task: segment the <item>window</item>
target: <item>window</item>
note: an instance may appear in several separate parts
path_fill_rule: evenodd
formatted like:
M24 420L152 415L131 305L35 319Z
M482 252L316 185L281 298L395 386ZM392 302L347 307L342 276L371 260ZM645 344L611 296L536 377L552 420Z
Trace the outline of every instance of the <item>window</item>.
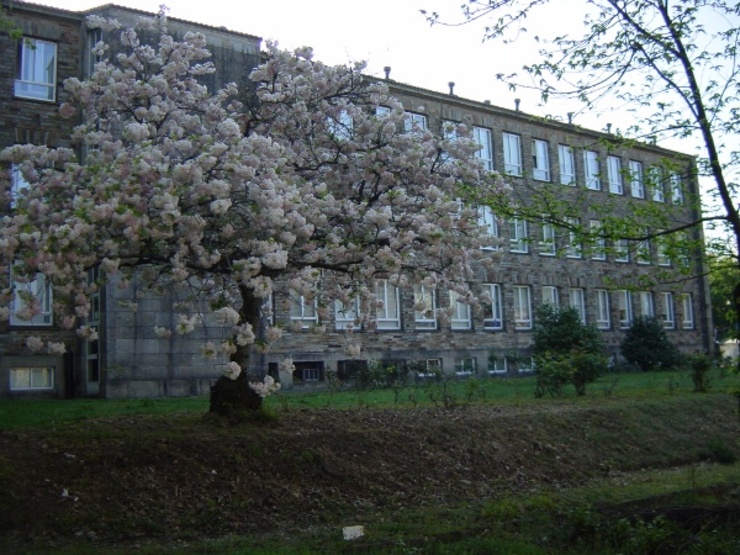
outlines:
M615 257L615 261L625 263L630 261L628 241L625 239L617 239L614 245Z
M617 293L618 302L619 326L623 329L631 327L633 318L632 313L632 301L631 292L628 290L619 290Z
M597 307L596 325L598 329L610 329L611 325L610 316L610 309L609 294L607 290L603 289L596 289Z
M671 173L670 177L671 199L674 205L682 205L684 201L683 193L683 189L680 176L676 173Z
M659 167L651 167L649 170L649 182L652 193L652 200L656 202L664 202L665 198L664 191L664 186L662 180L662 173Z
M102 30L98 28L99 29L93 29L89 31L87 36L88 46L88 75L91 75L94 71L96 64L102 61L102 56L96 50L97 44L103 40L102 34Z
M586 308L585 301L584 290L580 288L571 288L569 294L570 305L575 308L579 315L582 323L586 324Z
M19 43L19 56L18 73L15 82L14 93L17 97L55 102L56 84L57 48L56 44L41 40L24 37Z
M498 330L503 329L503 313L501 288L500 284L488 283L490 284L484 284L484 288L487 288L490 296L490 304L486 308L484 319L484 328L488 330Z
M579 240L578 235L578 228L580 224L579 220L576 218L566 218L567 223L571 226L568 232L568 242L566 246L566 256L569 258L574 258L578 259L582 258L582 245Z
M99 340L97 337L93 338L88 337L85 341L84 353L86 362L87 371L87 380L88 384L94 384L100 381ZM100 310L101 306L100 291L98 288L90 297L90 310L86 322L88 326L97 332L100 325ZM96 284L100 283L100 272L99 267L94 267L88 271L88 275L87 280L89 284Z
M454 362L455 368L455 373L458 375L472 375L477 373L477 358L458 358L456 357Z
M322 361L294 361L294 368L293 377L296 382L317 382L323 380L324 364Z
M449 291L449 300L450 306L453 310L451 318L451 330L468 330L472 329L471 309L470 305L459 301L459 295L453 291Z
M442 360L437 358L433 359L417 359L412 362L412 365L417 374L417 377L424 378L433 377L442 375Z
M391 109L389 107L380 105L376 107L376 116L383 117L388 115L391 113Z
M10 391L35 390L48 390L54 388L54 369L50 367L27 367L23 368L10 368Z
M601 234L602 230L602 223L598 220L590 220L589 225L590 233L593 238L593 241L591 253L591 258L594 260L606 260L606 238Z
M648 291L641 291L639 294L641 316L648 318L653 318L655 315L653 299L652 293Z
M587 149L584 153L584 170L587 188L593 190L601 190L599 164L598 153Z
M513 286L514 298L514 319L515 329L520 330L528 330L532 328L532 321L531 298L530 290L529 286Z
M675 329L675 308L673 294L672 292L664 292L661 294L662 300L662 306L663 312L662 316L664 327L667 329Z
M405 132L422 131L427 129L427 121L425 115L411 112L405 112L404 128Z
M557 247L556 242L555 226L551 223L543 222L541 226L542 240L541 238L539 254L545 256L555 256Z
M303 329L308 329L318 324L318 315L316 301L307 299L303 296L292 293L290 299L291 299L290 308L290 317L291 321L296 328Z
M52 299L52 290L44 275L39 273L34 279L27 282L23 282L12 279L13 295L11 305L10 324L16 326L51 326L53 322Z
M560 144L558 146L558 150L560 173L560 183L563 185L568 185L573 186L576 184L575 163L574 155L572 147Z
M550 181L550 168L548 148L548 143L543 140L535 139L533 142L533 177L535 180L546 181Z
M683 294L681 299L682 305L683 318L682 325L683 329L694 329L694 323L693 300L692 295L687 293L688 294Z
M632 197L637 198L645 198L645 193L643 181L643 168L642 163L638 161L630 160L628 164L629 170L630 185Z
M339 300L335 300L334 305L335 325L335 329L341 331L354 330L359 329L359 324L360 308L359 299L355 298L345 303Z
M522 176L522 163L520 137L514 134L504 132L502 135L503 139L504 166L504 170L506 174L517 176Z
M489 374L496 374L507 373L507 358L503 355L498 355L495 353L491 353L488 358L488 370Z
M661 235L658 239L656 247L657 261L658 265L663 266L671 266L671 260L668 251L667 239L665 235Z
M638 241L635 250L635 259L638 264L651 264L650 247L650 242L648 238ZM648 230L643 228L639 231L644 236L648 235Z
M414 288L415 327L418 330L433 330L437 329L436 307L435 291L421 284L416 284Z
M509 221L510 235L510 251L516 253L528 253L529 251L527 223L523 218L516 217Z
M543 304L550 304L555 307L559 306L559 298L558 291L557 287L553 286L542 286L542 300Z
M388 280L380 280L376 282L376 292L375 290L376 301L380 304L376 309L376 315L377 329L382 330L398 330L401 326L399 291L397 287L389 283Z
M623 185L621 165L621 160L615 156L607 156L607 170L609 185L609 189L610 193L622 195L623 193Z
M479 225L485 228L485 232L496 241L492 241L491 245L482 247L485 250L498 250L498 241L499 236L498 223L495 215L489 206L481 206L478 210L478 221Z
M482 163L485 169L491 171L494 169L493 151L492 145L491 132L488 128L473 126L473 136L475 141L480 145L480 149L476 152L476 156Z
M327 120L327 129L331 137L338 142L345 142L350 140L353 136L353 120L347 111L343 110L335 117L329 117Z
M10 194L11 208L15 207L17 199L29 189L30 186L27 180L23 176L19 165L12 165L11 170L11 187Z

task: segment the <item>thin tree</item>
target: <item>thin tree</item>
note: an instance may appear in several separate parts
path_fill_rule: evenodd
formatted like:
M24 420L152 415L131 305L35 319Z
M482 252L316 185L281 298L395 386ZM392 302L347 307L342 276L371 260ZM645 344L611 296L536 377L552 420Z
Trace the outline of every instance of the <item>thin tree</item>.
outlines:
M711 244L740 268L740 220L738 186L732 180L737 172L740 155L736 140L740 127L740 85L738 81L740 45L740 3L717 0L593 0L567 6L571 17L580 12L584 23L575 35L559 34L560 26L552 25L552 35L534 37L541 46L538 57L523 66L522 72L497 76L514 87L525 87L539 91L544 101L555 97L579 101L582 109L599 112L608 108L633 113L635 123L622 131L624 137L660 143L668 138L697 139L701 142L700 175L711 181L712 214L659 229L662 236L707 224L720 226L725 238ZM483 22L485 40L509 42L526 39L526 25L555 3L545 0L471 0L462 6L463 19L457 23L448 21L437 12L422 12L432 24L460 25ZM740 316L740 285L739 281L734 287L730 300L736 314ZM631 239L638 241L650 236L639 237L632 234Z

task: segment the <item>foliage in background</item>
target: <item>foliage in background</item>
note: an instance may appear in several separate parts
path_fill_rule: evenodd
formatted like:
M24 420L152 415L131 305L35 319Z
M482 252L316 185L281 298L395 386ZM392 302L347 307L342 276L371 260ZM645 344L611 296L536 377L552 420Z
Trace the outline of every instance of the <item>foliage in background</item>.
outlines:
M740 270L729 257L708 257L709 269L709 279L713 321L717 334L717 339L721 341L728 339L740 339L740 330L737 313L734 309L733 297L739 293L735 289L740 281Z
M663 370L669 370L677 368L681 362L681 355L677 348L669 339L662 321L653 317L639 316L634 319L630 328L626 331L620 347L622 354L627 361L633 364L642 371Z
M536 323L533 335L533 351L535 362L535 374L537 382L535 394L540 397L546 393L560 397L564 385L573 384L579 396L585 395L587 384L594 381L604 370L607 364L605 346L602 335L595 326L583 323L577 310L572 306L560 307L547 303L537 308Z

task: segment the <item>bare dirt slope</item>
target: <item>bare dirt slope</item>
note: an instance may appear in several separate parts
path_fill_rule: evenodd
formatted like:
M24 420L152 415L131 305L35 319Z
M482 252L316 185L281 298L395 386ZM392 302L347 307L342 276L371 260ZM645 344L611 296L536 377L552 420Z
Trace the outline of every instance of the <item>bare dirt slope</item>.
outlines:
M279 414L277 420L229 426L201 415L139 416L81 422L61 428L0 432L0 538L21 544L31 539L38 544L57 545L75 537L112 544L145 538L166 541L263 533L268 530L357 522L369 514L480 499L493 499L511 492L558 484L565 486L590 478L643 468L660 468L697 462L707 442L715 437L737 449L740 444L740 426L730 396L692 396L658 403L644 402L631 405L605 400L597 406L559 403L532 408L465 406L452 410L422 409L392 410L295 410Z

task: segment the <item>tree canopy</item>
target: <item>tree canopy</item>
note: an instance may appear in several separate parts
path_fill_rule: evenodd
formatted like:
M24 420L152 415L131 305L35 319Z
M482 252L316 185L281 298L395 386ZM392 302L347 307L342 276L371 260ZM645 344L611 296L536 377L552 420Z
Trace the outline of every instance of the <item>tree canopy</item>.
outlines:
M474 196L490 197L506 193L499 175L485 171L473 155L478 147L462 124L451 139L422 129L404 130L404 109L383 83L364 78L362 65L331 67L314 60L310 48L287 53L270 44L265 62L251 73L252 91L239 91L233 83L220 91L209 91L200 78L214 71L204 35L189 32L181 41L168 34L164 14L120 32L124 50L98 64L87 80L68 79L64 86L71 99L59 109L66 117L82 117L72 137L76 150L25 144L8 147L0 155L5 166L0 187L11 210L0 219L0 272L14 277L1 291L3 308L20 294L28 317L39 311L38 302L23 287L40 276L53 287L54 310L64 326L89 334L84 322L91 308L91 296L114 275L125 284L134 274L153 286L193 287L195 301L208 300L218 319L231 330L231 338L215 350L231 357L232 378L247 366L253 343L277 340L282 330L272 326L262 333L257 328L275 283L319 304L359 302L363 308L358 316L371 324L375 302L373 281L381 277L399 285L417 283L454 289L473 302L468 283L487 236L478 223ZM160 334L184 333L192 329L195 304L182 307L179 326ZM149 45L140 30L155 31L159 41ZM95 18L90 23L115 30L117 23ZM101 282L89 281L89 269L100 267ZM0 318L9 319L10 309L2 308ZM104 57L107 49L101 42L97 52Z

